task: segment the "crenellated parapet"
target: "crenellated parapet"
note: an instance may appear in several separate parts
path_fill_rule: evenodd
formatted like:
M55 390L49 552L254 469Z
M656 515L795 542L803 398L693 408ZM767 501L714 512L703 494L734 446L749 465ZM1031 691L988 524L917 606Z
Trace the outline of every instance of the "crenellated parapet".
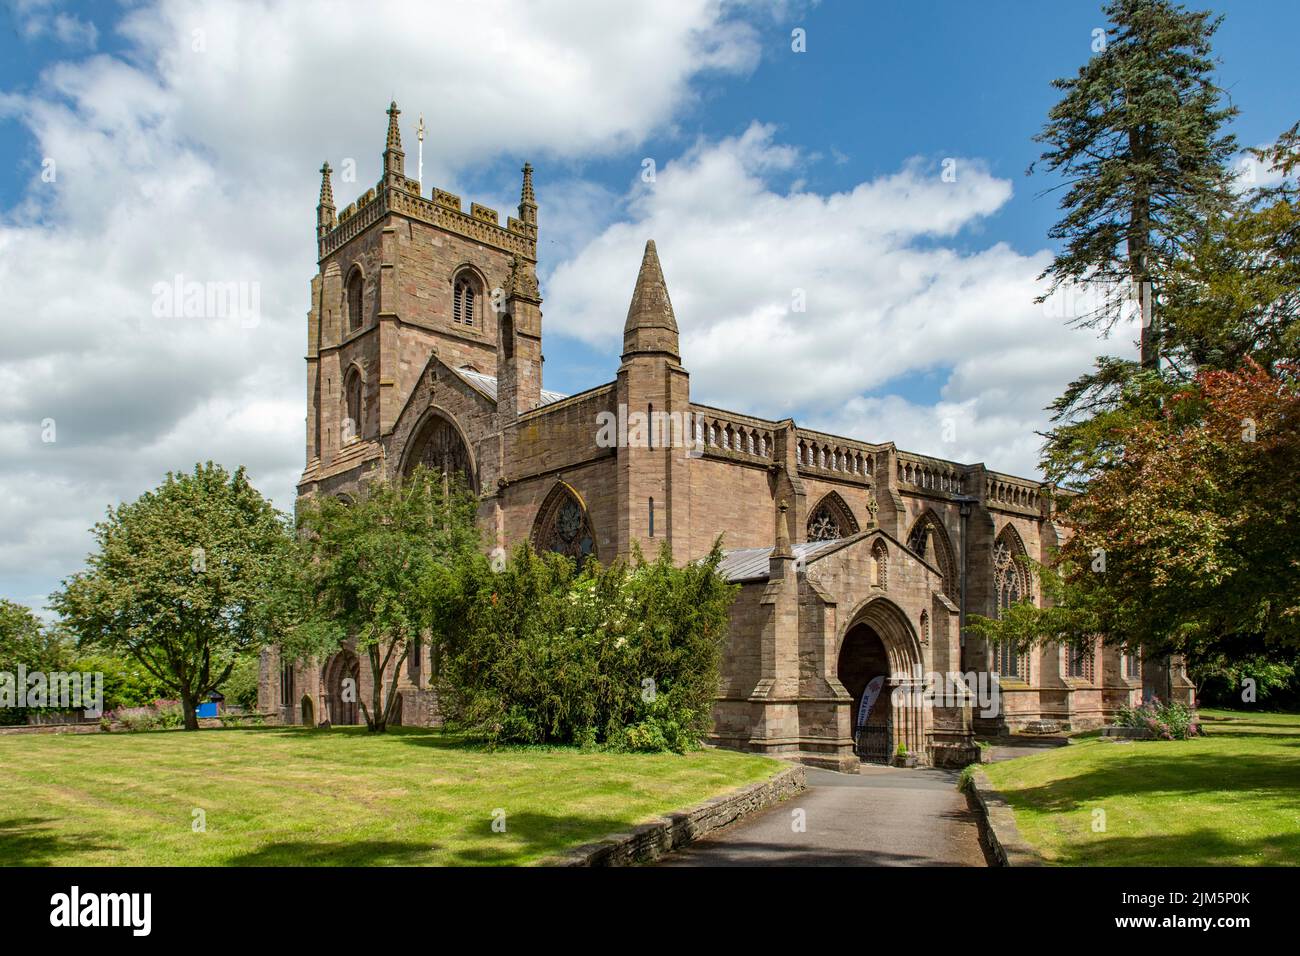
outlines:
M509 217L505 227L501 226L498 211L472 202L469 214L462 210L461 197L435 187L428 199L420 195L420 183L404 178L387 187L382 183L368 190L339 214L337 226L321 235L318 258L324 259L387 214L395 213L524 258L535 264L537 258L535 225L530 228L514 217Z
M433 187L427 197L423 195L421 181L405 176L402 168L404 159L396 118L399 112L394 102L389 109L389 125L384 158L384 174L377 184L343 209L334 220L331 193L329 213L318 215L318 259L323 260L386 215L397 214L525 259L535 264L537 260L537 209L533 187L531 166L525 166L518 217L510 216L503 227L499 211L478 203L471 203L468 213L463 209L461 196Z

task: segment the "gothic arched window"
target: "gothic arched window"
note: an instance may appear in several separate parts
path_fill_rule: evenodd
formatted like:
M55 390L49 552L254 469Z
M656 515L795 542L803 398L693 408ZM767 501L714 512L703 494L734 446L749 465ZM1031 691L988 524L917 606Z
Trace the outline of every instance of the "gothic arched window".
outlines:
M469 326L475 326L477 315L476 311L479 294L477 283L471 274L463 273L455 279L453 294L453 322Z
M342 427L342 439L344 443L348 442L359 437L361 433L363 406L363 382L359 370L354 366L347 371L344 383L345 405L345 415Z
M943 578L943 587L945 594L954 599L958 597L960 583L957 579L956 564L946 530L934 512L927 509L915 522L906 542L909 549L938 568Z
M829 492L810 513L807 523L807 540L811 542L833 540L850 536L859 530L857 523L847 505L837 493Z
M587 558L596 555L595 537L586 508L573 490L567 484L559 483L552 491L539 509L533 532L532 540L535 550L559 553L572 558L581 566Z
M1027 598L1032 599L1028 570L1021 559L1027 554L1019 535L1011 525L1007 525L998 535L993 547L993 563L996 612L999 618L1012 605ZM1004 642L994 644L995 668L1000 675L1029 679L1029 657L1027 649L1019 648L1011 642Z
M439 415L433 415L420 429L413 441L403 470L408 475L418 466L440 473L447 479L457 475L462 476L471 491L476 490L476 484L467 447L456 427L447 419Z
M362 314L363 291L364 279L359 269L354 268L349 276L347 287L347 315L348 331L355 331L363 326Z

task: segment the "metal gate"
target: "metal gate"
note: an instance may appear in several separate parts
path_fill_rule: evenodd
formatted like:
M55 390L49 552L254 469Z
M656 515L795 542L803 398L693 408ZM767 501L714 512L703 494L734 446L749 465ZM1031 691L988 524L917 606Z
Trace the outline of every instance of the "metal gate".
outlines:
M891 760L892 728L891 722L877 723L869 722L859 730L855 745L855 752L864 761L888 764Z

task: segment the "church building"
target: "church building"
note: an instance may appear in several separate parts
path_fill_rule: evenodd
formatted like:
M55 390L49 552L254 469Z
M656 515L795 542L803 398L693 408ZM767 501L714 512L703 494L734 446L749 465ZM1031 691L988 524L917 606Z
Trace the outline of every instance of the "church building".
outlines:
M477 496L487 550L520 544L606 562L669 545L677 561L700 559L721 534L726 552L721 572L742 586L732 611L711 735L713 743L841 769L906 753L927 764L962 765L975 758L974 734L1094 727L1146 694L1186 696L1190 688L1180 666L1145 661L1099 641L1088 649L999 647L962 631L966 614L993 615L1024 596L1041 599L1019 556L1046 561L1068 532L1056 519L1054 489L1037 481L944 459L696 402L669 292L653 241L648 240L624 321L622 357L610 380L569 396L543 388L543 311L536 272L539 222L532 167L524 165L519 207L503 221L497 211L407 177L395 103L392 104L380 181L338 212L328 164L323 167L317 218L318 272L312 279L306 355L306 462L298 494L348 496L368 479L405 474L418 464L463 475ZM273 648L264 654L258 705L289 723L358 723L357 704L340 691L349 677L367 700L369 673L346 648L326 661L282 664ZM426 647L399 674L402 724L432 724L440 720ZM946 677L967 675L955 689Z

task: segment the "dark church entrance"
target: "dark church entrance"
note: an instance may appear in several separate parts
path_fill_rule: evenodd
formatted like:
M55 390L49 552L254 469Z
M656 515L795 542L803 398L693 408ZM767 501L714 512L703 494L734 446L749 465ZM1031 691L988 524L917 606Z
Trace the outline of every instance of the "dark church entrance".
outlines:
M837 665L837 677L852 697L851 724L857 756L871 762L888 763L892 756L890 751L893 737L890 674L889 660L882 640L870 625L859 622L848 631L841 647ZM862 722L862 700L874 678L879 678L878 692Z
M333 656L327 667L326 676L327 710L329 719L332 725L354 725L359 722L358 697L360 691L359 684L360 664L355 654L346 649Z

